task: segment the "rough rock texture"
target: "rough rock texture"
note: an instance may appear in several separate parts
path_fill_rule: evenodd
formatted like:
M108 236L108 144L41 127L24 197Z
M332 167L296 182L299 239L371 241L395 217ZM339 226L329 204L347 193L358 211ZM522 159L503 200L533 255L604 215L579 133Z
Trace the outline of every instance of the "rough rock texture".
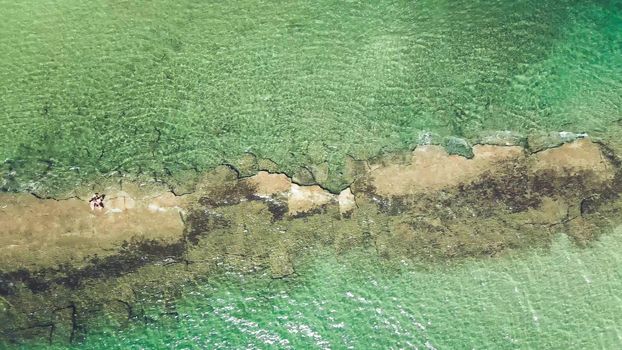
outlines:
M285 174L271 174L262 170L256 175L242 181L249 185L256 196L264 198L270 198L282 202L288 206L288 215L294 215L309 212L313 210L318 209L334 200L336 196L316 185L304 186L293 183Z
M413 249L438 246L438 250L432 249L427 254L449 256L496 253L510 247L529 245L531 240L545 242L550 234L565 232L580 243L588 242L598 231L597 227L608 222L603 213L617 210L617 198L620 191L619 178L614 159L608 158L599 145L584 139L529 155L517 147L475 146L473 160L448 155L434 145L415 149L411 165L393 165L377 168L353 185L354 190L364 192L366 196L357 194L357 198L368 198L386 213L400 218L395 232L401 232L406 246L409 239Z
M605 156L602 152L598 144L592 142L586 139L581 139L572 143L568 143L556 148L548 149L537 153L532 156L533 162L532 168L534 172L554 171L560 173L577 174L581 172L590 172L595 176L587 179L599 183L612 180L615 174L614 165Z
M532 152L537 152L548 149L552 148L557 147L565 143L574 142L575 140L587 137L587 134L577 134L570 132L552 132L548 133L538 133L532 134L527 137L527 143L528 149Z
M34 337L49 343L77 343L88 333L95 320L107 319L110 327L125 327L130 320L150 322L176 317L175 300L181 284L221 272L252 273L260 271L273 278L283 278L296 274L296 264L314 249L328 247L340 253L358 246L388 261L407 259L425 262L468 257L493 256L518 249L548 246L556 234L565 233L580 245L588 244L607 228L619 224L622 207L622 162L608 146L581 139L533 153L517 146L475 145L472 159L448 154L442 147L431 145L418 146L414 151L390 155L370 161L347 160L352 185L335 195L316 185L302 186L282 174L261 171L247 178L227 165L198 177L192 193L178 197L160 184L135 182L99 186L96 191L107 194L104 211L91 211L87 202L94 188L66 200L41 199L29 194L0 194L0 335L17 343Z

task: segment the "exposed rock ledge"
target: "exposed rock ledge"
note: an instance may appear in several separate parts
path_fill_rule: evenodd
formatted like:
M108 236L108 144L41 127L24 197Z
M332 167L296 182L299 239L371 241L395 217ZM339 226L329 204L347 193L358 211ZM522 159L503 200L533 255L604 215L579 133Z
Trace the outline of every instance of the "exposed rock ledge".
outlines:
M338 194L333 194L316 185L304 186L294 183L285 175L262 171L253 176L239 179L230 169L224 167L206 175L195 193L177 197L163 186L128 183L114 184L102 190L106 193L105 210L91 211L86 198L72 198L64 200L40 199L28 194L0 194L0 270L9 270L19 267L29 269L66 263L79 264L88 256L105 256L111 254L125 241L133 237L172 242L179 240L185 233L184 215L198 203L211 203L210 207L233 205L246 201L259 200L278 208L281 216L293 218L320 212L329 206L338 206L340 214L348 216L357 210L357 201L371 200L385 210L400 211L405 202L422 208L421 213L428 213L439 202L430 195L460 190L468 192L469 186L479 184L484 192L499 191L490 197L470 196L481 205L488 206L487 201L506 201L509 206L524 206L523 210L538 210L541 200L531 198L531 205L524 196L566 197L563 181L580 178L580 183L567 187L586 198L613 186L617 168L598 145L585 138L561 146L530 154L521 147L481 145L474 146L472 159L448 154L442 147L431 145L420 146L413 151L409 159L396 163L381 159L374 164L368 163L359 172L353 185ZM552 185L551 189L535 188L533 181L543 181ZM499 181L509 180L505 189L499 187L499 183L481 183L495 178ZM566 207L556 199L552 201Z
M373 179L370 183L375 187L376 193L385 197L410 195L422 192L436 191L446 188L474 182L485 174L507 169L508 164L525 164L531 174L540 173L549 171L558 174L565 172L575 173L589 171L593 172L594 177L589 181L604 182L612 180L615 174L615 170L612 165L603 155L598 144L593 143L587 139L581 139L574 142L533 154L527 154L523 148L516 146L503 147L488 145L477 145L473 147L474 158L470 159L455 155L448 155L443 147L430 145L418 147L412 154L411 162L407 165L395 164L389 164L385 166L374 166L371 174Z
M88 256L96 254L106 255L106 251L115 250L121 242L132 237L142 237L167 241L178 240L183 230L183 223L180 217L184 198L175 196L169 192L152 195L147 195L109 188L103 210L92 211L85 199L72 198L64 200L41 199L25 194L0 194L0 269L6 269L11 266L16 267L31 268L37 266L47 266L54 262L67 262L78 263Z
M241 179L235 170L224 166L204 175L194 192L178 197L161 184L124 182L98 187L98 191L106 194L104 211L92 211L87 203L92 191L83 191L81 196L64 200L40 199L28 194L0 194L0 333L15 342L38 337L52 343L79 342L100 319L113 320L114 327L122 327L130 321L175 314L175 297L179 292L176 286L222 271L251 272L264 271L273 278L283 278L296 273L296 264L315 247L329 247L338 253L358 246L389 261L442 259L494 255L515 249L546 246L561 231L580 244L589 243L605 228L620 224L622 182L621 161L606 146L583 139L554 148L532 152L516 146L474 146L471 159L449 154L439 147L431 145L421 146L405 156L391 155L369 162L353 161L350 173L355 181L339 193L331 193L316 185L304 186L282 174L262 172ZM156 306L162 295L167 295L164 314L150 315L147 299Z

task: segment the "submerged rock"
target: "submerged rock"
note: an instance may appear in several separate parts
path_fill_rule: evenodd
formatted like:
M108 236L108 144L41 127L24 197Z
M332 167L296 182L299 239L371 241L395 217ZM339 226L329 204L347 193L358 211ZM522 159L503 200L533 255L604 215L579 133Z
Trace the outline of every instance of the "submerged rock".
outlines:
M586 138L587 134L583 133L561 132L552 132L548 133L539 133L531 134L527 139L527 145L529 150L533 153L542 151L548 149L558 147L562 145L579 139Z
M474 156L472 147L467 140L461 138L453 137L449 137L445 142L445 148L448 154L453 155L458 155L470 159Z
M492 145L503 146L524 146L527 141L526 137L518 133L511 131L497 131L495 132L488 132L484 133L478 138L477 143L480 144Z
M259 159L257 162L257 166L258 170L272 172L277 172L278 170L278 165L273 161L269 159Z
M291 275L295 273L293 262L291 255L284 249L277 249L270 254L269 261L270 270L272 278L283 278Z
M258 163L257 158L254 154L250 153L246 153L241 157L233 164L241 176L250 176L258 172Z
M423 131L419 133L417 140L417 145L421 146L430 145L437 145L442 144L442 139L438 134L427 131Z
M292 181L301 185L312 185L317 184L316 179L315 181L314 175L308 168L304 167L299 167L295 172L292 177Z

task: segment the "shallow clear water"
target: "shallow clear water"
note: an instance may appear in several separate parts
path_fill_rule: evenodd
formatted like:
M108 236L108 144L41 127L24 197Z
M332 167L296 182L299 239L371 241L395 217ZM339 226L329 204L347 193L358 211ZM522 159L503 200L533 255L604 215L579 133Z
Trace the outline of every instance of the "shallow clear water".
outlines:
M187 287L176 307L179 317L159 316L162 308L146 312L159 321L148 326L138 323L126 331L100 331L89 336L81 348L100 349L156 348L193 349L205 348L220 349L315 349L409 348L430 349L616 349L622 341L622 301L618 295L622 287L622 258L619 253L622 248L622 231L617 231L587 249L578 249L561 235L550 251L531 252L496 259L469 261L452 266L432 266L423 270L405 262L400 266L388 266L369 252L356 252L337 257L327 252L301 266L298 277L287 280L232 276Z
M238 1L231 3L180 1L97 1L93 2L38 0L34 1L1 1L0 55L0 139L12 141L0 145L0 159L9 159L3 168L12 174L2 187L13 190L70 188L86 178L116 170L126 173L173 174L182 169L205 169L224 162L231 162L247 151L275 160L283 170L292 171L299 165L329 163L329 187L340 187L339 170L347 153L361 159L381 152L412 147L422 130L473 137L483 130L547 130L618 134L622 99L622 11L620 1L384 1L377 2L333 1Z
M622 3L618 1L313 1L245 1L227 2L163 1L106 1L0 0L0 151L3 190L19 191L43 188L52 192L81 184L96 175L117 170L128 173L174 174L183 169L206 169L249 152L275 160L283 170L292 171L299 165L328 162L334 187L345 155L365 158L378 153L412 147L423 130L472 138L484 130L572 130L613 138L619 135L622 106ZM184 295L177 302L178 319L162 317L153 324L136 323L124 331L93 330L80 347L89 349L168 348L427 348L450 349L471 348L616 349L622 341L621 261L622 233L610 234L588 249L578 249L562 238L550 251L536 251L498 259L471 261L450 267L386 267L372 256L356 252L338 258L327 253L300 266L299 277L281 281L259 276L234 276L184 288Z

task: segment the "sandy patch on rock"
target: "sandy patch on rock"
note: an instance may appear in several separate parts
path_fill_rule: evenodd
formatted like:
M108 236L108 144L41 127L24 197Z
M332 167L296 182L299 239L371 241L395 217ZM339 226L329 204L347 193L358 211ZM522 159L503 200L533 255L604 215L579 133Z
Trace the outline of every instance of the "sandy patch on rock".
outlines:
M582 171L588 171L594 174L593 181L608 181L614 178L615 171L608 160L604 157L598 145L587 139L581 139L574 142L565 144L559 147L546 150L536 153L530 157L533 159L531 166L534 172L547 171L568 172L572 175Z
M369 183L374 187L377 194L386 197L412 195L423 192L435 191L473 182L486 173L492 173L505 166L525 162L531 175L549 171L560 176L574 175L580 172L589 172L593 174L591 181L598 182L611 181L615 175L615 171L608 160L604 157L598 145L585 138L579 140L554 148L535 153L527 156L521 147L513 146L476 145L473 149L474 157L470 159L454 155L448 155L442 147L430 145L418 147L412 154L411 164L406 165L392 164L375 168L370 174Z
M181 199L169 193L145 197L138 195L133 196L124 191L106 194L105 206L103 210L91 210L87 201L73 198L64 200L39 199L29 194L0 194L0 269L10 265L28 267L53 265L57 263L71 261L79 262L86 256L97 254L102 257L119 246L123 241L138 237L147 239L176 240L182 236L183 222L180 216L181 206Z
M246 181L254 188L256 195L263 197L269 197L275 195L281 195L290 191L292 183L290 179L285 174L274 174L264 171L257 172L257 174L241 181Z
M508 147L484 145L478 145L473 148L474 157L470 159L455 155L449 155L442 147L433 145L419 146L412 154L411 165L390 165L377 168L371 172L373 186L377 193L383 196L395 196L413 194L424 191L433 191L471 181L487 171L492 171L497 163L524 157L523 148L515 146Z

